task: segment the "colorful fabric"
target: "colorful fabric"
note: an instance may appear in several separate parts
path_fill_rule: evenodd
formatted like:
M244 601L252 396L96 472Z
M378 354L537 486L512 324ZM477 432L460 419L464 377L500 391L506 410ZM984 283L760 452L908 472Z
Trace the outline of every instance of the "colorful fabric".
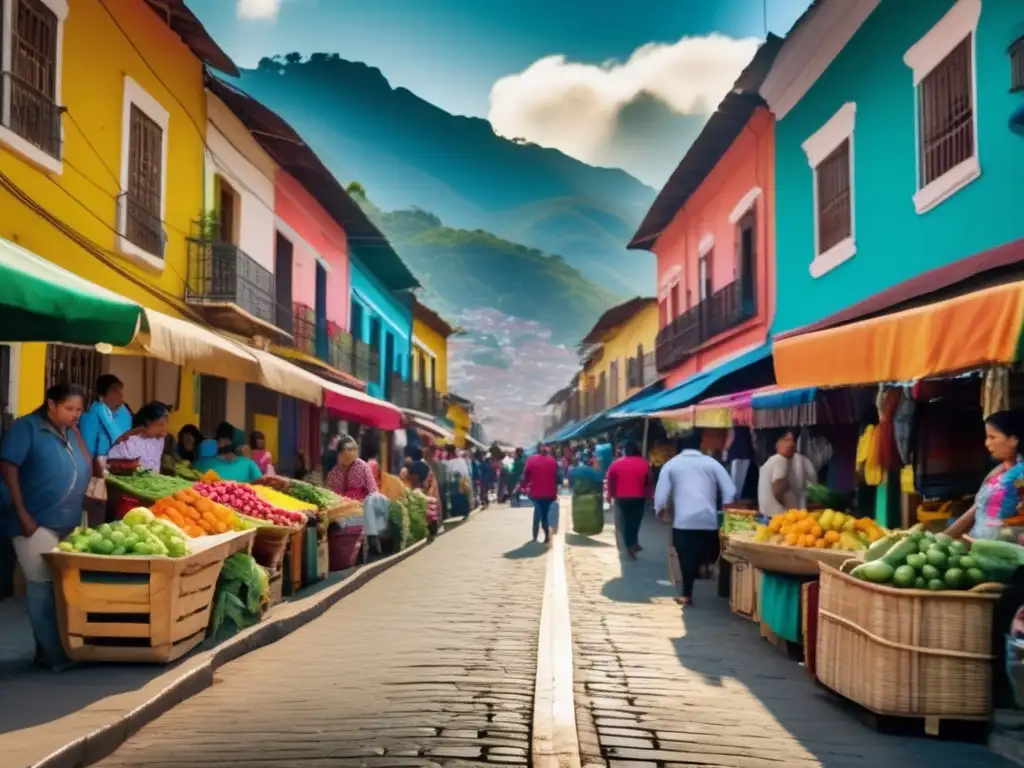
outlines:
M110 450L121 436L132 428L133 417L129 408L123 404L114 412L102 401L97 400L83 413L79 421L79 429L87 449L93 457L99 457L106 456Z
M327 477L327 487L338 495L358 501L362 501L372 494L378 493L378 486L366 461L356 458L347 468L337 465L331 470Z
M975 497L975 519L971 534L972 538L996 538L1004 520L1015 515L1018 502L1018 498L1015 485L1016 481L1024 478L1024 460L1019 456L1017 462L1009 468L1002 464L991 471L983 482Z

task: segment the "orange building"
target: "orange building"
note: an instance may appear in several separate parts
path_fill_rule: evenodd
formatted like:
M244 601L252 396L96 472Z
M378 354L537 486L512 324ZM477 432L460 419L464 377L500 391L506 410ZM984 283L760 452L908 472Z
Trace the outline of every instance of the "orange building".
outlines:
M782 42L772 35L758 51L662 189L628 247L653 251L657 255L659 330L656 341L656 364L668 390L698 373L765 344L774 313L774 118L757 92Z

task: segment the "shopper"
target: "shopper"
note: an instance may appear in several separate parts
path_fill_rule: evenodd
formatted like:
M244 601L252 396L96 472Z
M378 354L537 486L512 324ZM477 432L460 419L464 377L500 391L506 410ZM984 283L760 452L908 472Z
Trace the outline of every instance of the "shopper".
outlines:
M257 465L264 476L273 476L275 473L272 454L266 449L266 439L263 433L259 431L253 431L249 437L250 457Z
M653 491L650 469L648 463L642 456L639 446L631 441L625 444L623 451L624 455L613 462L608 471L606 478L607 487L606 492L608 500L616 504L623 524L622 542L627 554L631 559L635 559L638 552L642 550L639 544L639 533L647 502L652 497Z
M798 453L795 433L787 428L776 439L776 453L768 459L759 471L758 486L758 504L760 512L769 518L791 509L804 509L806 505L806 495L807 487L816 481L816 471L810 459Z
M139 459L139 468L158 473L162 470L162 457L167 442L169 410L165 404L157 402L151 402L142 407L134 418L132 429L121 435L107 454L107 459Z
M446 448L447 459L445 461L446 474L448 481L448 492L450 513L454 517L467 517L472 509L472 475L467 460L459 456L454 445L448 444Z
M223 422L216 428L214 455L208 455L210 451L209 441L200 444L199 452L201 456L194 464L194 468L201 472L212 471L223 480L246 483L250 483L261 478L262 474L256 464L251 458L244 456L242 450L245 446L245 435L228 422Z
M701 566L707 562L718 546L718 511L721 504L731 503L735 498L735 488L729 475L720 463L700 452L700 433L696 430L680 441L681 452L666 463L661 471L655 491L655 508L663 519L672 523L672 542L678 558L682 577L682 595L675 600L682 605L692 605L693 585Z
M422 460L414 460L408 469L408 474L410 486L413 490L419 490L428 497L427 518L428 534L431 539L439 532L441 519L440 514L440 502L438 494L437 484L427 463Z
M80 417L79 429L86 446L93 458L101 465L103 459L122 434L133 428L133 415L124 401L124 384L118 377L112 374L104 374L97 379L96 386L97 398Z
M198 457L198 448L204 442L204 437L199 429L193 424L187 424L179 430L177 437L176 454L182 460L191 463L195 461Z
M557 500L559 471L558 462L550 453L548 446L541 445L538 453L532 456L526 461L522 480L520 486L530 499L534 507L532 530L532 537L535 542L542 528L544 532L544 543L550 543L549 511L550 505Z
M54 549L61 539L81 522L86 490L92 476L92 461L77 425L84 408L84 391L77 386L61 382L47 390L44 402L37 410L16 420L5 436L0 451L0 472L3 478L3 522L7 533L13 537L13 546L25 577L29 616L37 647L36 662L54 669L61 669L69 664L61 643L51 576L42 554Z

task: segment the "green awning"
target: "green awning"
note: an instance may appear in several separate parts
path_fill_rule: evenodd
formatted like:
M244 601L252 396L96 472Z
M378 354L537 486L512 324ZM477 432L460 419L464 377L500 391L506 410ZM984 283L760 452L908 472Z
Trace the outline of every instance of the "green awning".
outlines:
M103 342L116 346L127 346L135 335L142 311L141 306L58 266L5 239L0 240L0 341L29 342L63 342L90 345Z

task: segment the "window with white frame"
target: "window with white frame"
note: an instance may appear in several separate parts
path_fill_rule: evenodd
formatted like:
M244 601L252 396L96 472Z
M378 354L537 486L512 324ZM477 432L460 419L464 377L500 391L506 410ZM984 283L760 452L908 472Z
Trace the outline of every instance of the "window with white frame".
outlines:
M62 136L61 77L63 26L68 13L68 0L0 0L0 141L45 170L58 174L62 171Z
M856 104L848 101L817 131L802 144L812 172L813 198L814 253L809 270L813 278L821 277L856 254L854 192L854 136Z
M119 199L118 215L119 247L122 252L146 264L162 269L166 239L163 223L166 209L166 187L169 112L131 78L126 76L124 84L124 97L122 121L121 183L122 193Z
M924 214L981 175L978 151L975 52L975 38L981 11L981 0L958 0L940 21L904 55L904 62L912 69L916 103L917 190L913 199L916 211Z

